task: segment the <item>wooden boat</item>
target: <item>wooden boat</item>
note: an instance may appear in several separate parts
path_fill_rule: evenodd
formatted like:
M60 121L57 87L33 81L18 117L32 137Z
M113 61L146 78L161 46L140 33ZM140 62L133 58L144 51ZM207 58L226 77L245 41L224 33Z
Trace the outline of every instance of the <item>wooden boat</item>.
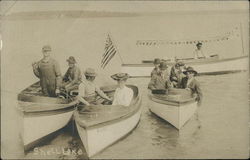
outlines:
M152 112L163 119L167 121L171 124L178 129L182 129L181 128L192 116L195 112L197 108L197 103L194 96L192 96L191 91L184 89L176 89L172 88L174 89L169 89L167 94L153 94L150 90L148 96L150 100L149 108L151 112Z
M109 105L93 105L88 107L84 106L84 108L81 112L77 111L74 112L75 121L79 135L86 150L88 157L91 157L103 150L117 141L126 135L134 129L138 123L140 118L141 112L141 97L139 91L137 87L132 85L128 85L128 87L132 88L134 92L133 98L129 106ZM108 92L106 87L102 88L108 96L113 96L116 86L108 86Z
M24 148L25 152L31 149L51 135L58 130L64 127L68 123L72 116L76 106L77 101L72 98L65 98L67 99L58 98L46 97L42 95L40 86L39 81L25 89L18 95L19 111L23 117L23 121L22 140L24 144Z
M218 56L214 55L208 58L196 59L191 58L183 59L178 59L183 61L187 66L192 66L198 73L198 75L211 75L224 74L245 71L248 69L248 56L244 56L231 58L220 59ZM150 74L154 67L153 62L152 60L148 61L144 60L143 63L139 64L122 64L122 68L121 71L127 73L132 77L150 77ZM175 62L175 61L166 60L167 63L171 66L176 63ZM171 68L170 66L168 69L169 73Z

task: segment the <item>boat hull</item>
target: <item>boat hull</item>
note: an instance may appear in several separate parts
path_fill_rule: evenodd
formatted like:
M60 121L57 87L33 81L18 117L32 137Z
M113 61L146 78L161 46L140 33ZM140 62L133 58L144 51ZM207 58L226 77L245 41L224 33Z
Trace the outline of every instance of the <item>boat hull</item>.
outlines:
M196 112L197 108L197 102L193 100L188 102L182 103L173 102L169 101L164 101L154 98L150 93L149 96L150 101L149 106L149 110L161 118L165 120L171 124L178 129L181 129L194 114Z
M232 58L224 59L213 60L207 61L192 62L185 63L189 66L192 66L198 73L200 75L210 75L223 74L236 72L245 71L248 69L248 56L243 56L241 57ZM132 77L150 77L150 74L153 69L153 64L145 64L141 63L143 64L123 64L122 67L121 71L125 73L127 73ZM171 67L169 67L167 72L170 72ZM170 66L174 64L175 63L170 63L169 62Z
M76 123L77 129L80 137L87 153L88 157L91 157L95 155L109 146L113 144L120 139L125 136L133 130L137 125L140 119L141 111L140 109L137 113L130 117L124 120L122 120L112 124L100 127L94 128L84 128L80 126L80 125Z

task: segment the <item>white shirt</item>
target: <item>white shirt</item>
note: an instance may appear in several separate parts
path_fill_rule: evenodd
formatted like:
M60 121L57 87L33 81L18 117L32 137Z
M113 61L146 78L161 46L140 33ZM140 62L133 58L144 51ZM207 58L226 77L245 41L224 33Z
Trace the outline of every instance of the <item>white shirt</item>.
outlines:
M125 86L125 87L121 89L121 88L118 87L115 91L114 98L112 105L120 105L129 106L131 101L133 97L133 91L132 89Z
M200 57L207 57L205 53L204 54L202 49L198 50L197 48L194 52L194 58L197 59Z

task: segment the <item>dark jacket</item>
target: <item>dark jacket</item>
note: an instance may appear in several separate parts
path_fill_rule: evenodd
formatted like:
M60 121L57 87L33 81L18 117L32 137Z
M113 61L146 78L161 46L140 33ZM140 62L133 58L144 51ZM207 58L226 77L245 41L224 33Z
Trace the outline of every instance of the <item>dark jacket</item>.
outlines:
M194 78L192 82L189 82L191 83L187 86L188 79L189 78L185 77L183 78L182 79L181 84L181 88L190 88L192 92L192 94L197 94L197 101L200 102L202 101L203 94L202 93L199 82Z
M174 65L171 69L170 74L170 80L171 82L175 82L176 84L174 87L180 88L181 84L182 78L186 76L180 71L175 68L175 67Z
M167 72L165 72L163 76L163 78L160 73L155 74L152 76L150 81L148 85L148 88L152 90L155 89L167 89L171 87L171 82L170 84L169 76Z
M74 68L68 68L68 69L63 78L63 81L66 82L70 82L69 84L73 85L76 84L80 84L82 80L82 77L80 69L76 66L72 67Z

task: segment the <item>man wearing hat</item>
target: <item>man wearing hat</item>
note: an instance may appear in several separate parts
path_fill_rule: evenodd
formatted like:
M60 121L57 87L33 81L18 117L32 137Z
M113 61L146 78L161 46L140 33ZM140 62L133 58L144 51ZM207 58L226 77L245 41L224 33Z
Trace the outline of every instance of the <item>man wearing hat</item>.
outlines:
M133 91L132 89L127 87L126 84L126 82L129 77L130 76L126 73L118 73L113 75L110 77L117 81L118 85L118 87L115 91L114 98L112 105L118 105L129 106L132 100L133 96Z
M182 61L177 62L174 66L172 66L170 73L170 80L173 84L174 87L179 88L180 88L180 84L183 77L185 77L185 74L184 76L183 72L185 65Z
M196 45L197 49L195 49L194 53L194 57L195 59L202 58L207 58L208 57L205 53L204 51L203 53L202 47L202 43L198 42Z
M151 73L151 77L159 72L159 67L161 60L159 58L155 58L154 60L154 64L155 68L153 69Z
M47 45L46 45L42 48L43 58L38 62L36 62L32 64L34 74L40 79L40 83L42 90L43 94L46 96L55 97L60 93L59 89L61 86L62 76L61 78L61 73L59 65L56 60L52 59L50 56L51 50L51 46Z
M78 89L79 84L81 83L82 79L81 71L80 71L79 67L76 66L76 61L74 57L72 56L70 56L67 60L69 68L68 69L63 78L63 80L62 87L68 92L75 89Z
M172 87L169 77L169 75L167 69L168 67L166 62L161 62L159 66L159 72L152 77L151 80L148 85L148 88L152 90L157 89L167 89L171 87Z
M84 73L86 80L83 80L81 84L79 85L79 89L78 100L84 104L87 105L94 104L94 105L106 103L107 101L111 102L111 99L97 86L94 82L96 75L97 75L94 69L92 68L87 68Z
M183 78L181 82L181 88L188 89L189 89L193 92L191 93L194 94L197 96L197 100L199 105L201 104L202 97L202 93L199 82L195 79L195 77L197 74L197 72L191 67L187 67L186 71L182 72L187 76Z

